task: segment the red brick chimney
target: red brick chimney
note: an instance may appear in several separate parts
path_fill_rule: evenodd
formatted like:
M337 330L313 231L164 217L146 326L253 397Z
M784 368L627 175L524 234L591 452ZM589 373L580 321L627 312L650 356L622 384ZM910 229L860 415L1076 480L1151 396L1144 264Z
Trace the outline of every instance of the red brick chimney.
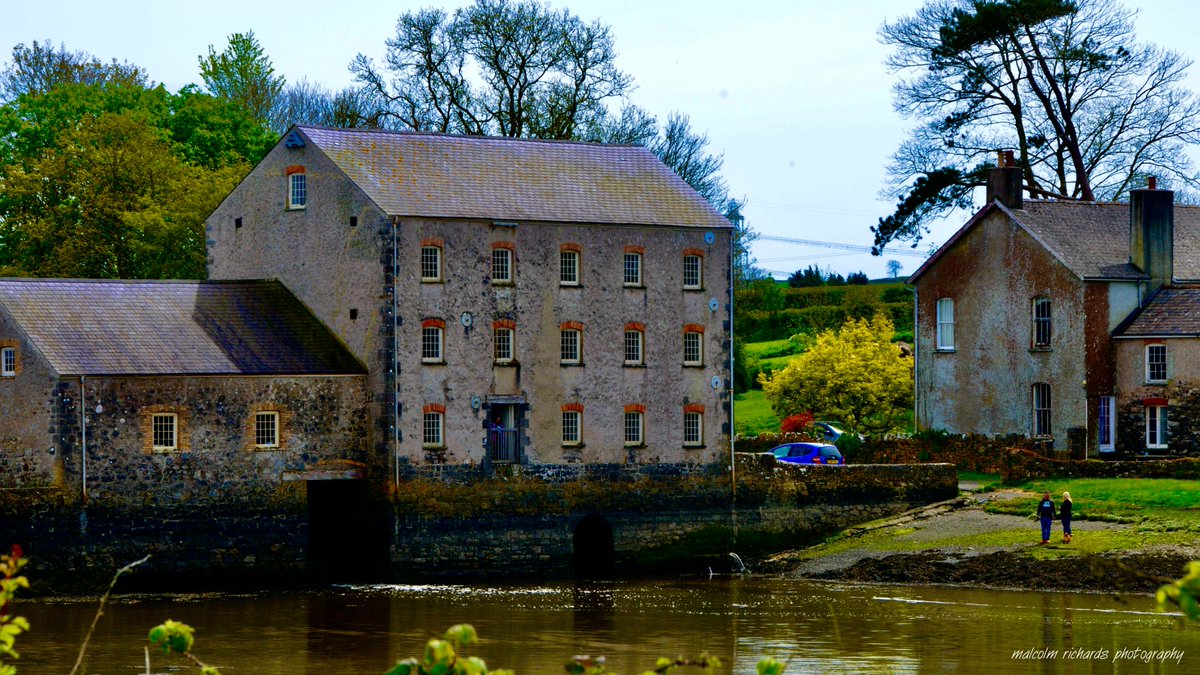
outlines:
M997 166L989 171L986 189L986 201L990 203L996 201L1011 209L1023 209L1023 181L1022 170L1015 162L1013 151L1009 150L999 153Z

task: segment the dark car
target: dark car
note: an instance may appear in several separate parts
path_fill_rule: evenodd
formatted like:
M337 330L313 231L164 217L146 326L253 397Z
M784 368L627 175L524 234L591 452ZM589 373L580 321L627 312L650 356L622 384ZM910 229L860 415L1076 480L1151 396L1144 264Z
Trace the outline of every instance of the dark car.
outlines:
M832 445L819 443L800 442L781 445L776 447L769 451L780 462L806 464L845 464L845 460L837 447Z

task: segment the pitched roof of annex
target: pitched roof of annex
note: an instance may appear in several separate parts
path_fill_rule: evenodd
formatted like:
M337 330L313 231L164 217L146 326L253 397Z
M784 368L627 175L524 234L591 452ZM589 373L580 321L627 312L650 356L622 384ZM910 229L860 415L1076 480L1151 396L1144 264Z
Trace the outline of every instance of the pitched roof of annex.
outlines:
M311 312L278 281L154 281L39 279L0 279L0 304L59 375L333 375L365 373L365 368Z
M322 151L389 216L484 220L728 228L732 224L649 150L640 146L392 131L296 126L297 130Z
M1145 305L1137 310L1120 326L1113 333L1114 337L1124 338L1171 337L1200 337L1200 286L1168 286L1160 289L1147 301Z

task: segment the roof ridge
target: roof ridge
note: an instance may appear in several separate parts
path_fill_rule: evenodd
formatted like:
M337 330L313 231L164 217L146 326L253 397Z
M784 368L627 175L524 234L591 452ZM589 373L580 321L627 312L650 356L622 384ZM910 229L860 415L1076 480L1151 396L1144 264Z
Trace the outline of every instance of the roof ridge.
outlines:
M515 137L499 135L484 135L416 130L397 130L373 128L355 128L333 127L320 125L294 124L296 128L305 130L314 129L338 133L354 133L365 134L374 133L399 136L420 136L453 139L508 142L538 143L610 148L635 148L650 151L647 146L634 143L608 143L575 139L550 139L526 137Z

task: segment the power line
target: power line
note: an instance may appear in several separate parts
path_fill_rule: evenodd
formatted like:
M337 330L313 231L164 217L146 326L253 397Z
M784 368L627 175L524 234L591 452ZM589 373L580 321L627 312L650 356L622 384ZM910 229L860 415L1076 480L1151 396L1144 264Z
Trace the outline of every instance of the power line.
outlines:
M759 235L757 239L791 243L859 252L871 253L871 247L859 245L784 237ZM887 252L887 255L915 257L923 259L927 258L927 254L916 251L892 250Z

